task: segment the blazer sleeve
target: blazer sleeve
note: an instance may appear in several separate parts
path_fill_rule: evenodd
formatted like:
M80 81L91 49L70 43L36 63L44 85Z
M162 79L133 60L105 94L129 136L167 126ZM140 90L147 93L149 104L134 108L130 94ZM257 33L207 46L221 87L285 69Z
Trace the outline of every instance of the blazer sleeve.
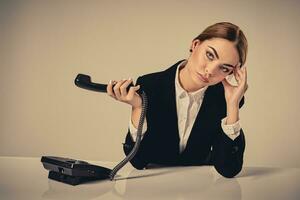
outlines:
M140 144L139 150L137 152L130 162L134 168L135 167L137 169L141 169L145 168L148 163L149 163L146 158L147 150L146 152L147 146L147 145L143 139ZM129 128L126 136L125 143L123 143L123 150L126 156L130 153L133 148L135 144L135 143L132 138ZM139 77L136 82L136 85L140 85L141 90L144 90L146 93L142 77ZM147 134L147 130L144 134L146 135Z
M241 170L243 165L243 156L245 148L245 138L244 133L242 129L240 131L240 135L236 138L233 140L231 139L225 134L220 125L217 130L216 136L215 140L213 144L212 157L213 164L216 170L223 176L229 178L231 178L238 174ZM243 106L244 102L244 96L241 101L239 106L240 108Z

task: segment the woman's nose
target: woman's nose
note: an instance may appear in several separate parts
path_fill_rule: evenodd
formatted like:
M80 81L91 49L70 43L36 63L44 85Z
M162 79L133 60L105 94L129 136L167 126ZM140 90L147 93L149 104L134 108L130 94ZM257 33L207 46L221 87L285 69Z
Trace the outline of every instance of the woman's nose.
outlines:
M206 78L208 78L215 75L217 67L215 66L207 66L205 69L205 74Z

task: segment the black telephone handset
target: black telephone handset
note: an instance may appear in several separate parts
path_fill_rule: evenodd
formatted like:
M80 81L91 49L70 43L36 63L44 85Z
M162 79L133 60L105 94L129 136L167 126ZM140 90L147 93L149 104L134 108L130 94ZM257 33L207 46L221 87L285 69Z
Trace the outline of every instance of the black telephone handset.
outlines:
M88 75L82 74L78 74L74 81L76 86L80 87L81 88L98 92L107 92L106 87L107 89L107 85L105 84L94 83L91 81L91 77ZM131 83L127 88L127 92L129 90L131 86L135 86ZM141 91L138 91L138 93L141 93Z
M147 97L145 93L141 89L136 92L142 97L142 112L140 117L137 131L137 135L135 145L131 151L120 163L115 166L112 170L104 167L89 164L89 163L82 161L66 158L51 156L44 156L40 159L45 169L49 170L49 178L55 180L69 184L76 185L87 181L101 179L105 179L110 178L112 181L117 172L128 162L134 157L138 150L141 140L143 123L146 115L147 105ZM74 81L75 85L81 88L98 92L107 92L107 84L92 83L90 75L78 74ZM133 84L132 83L127 87L127 92Z

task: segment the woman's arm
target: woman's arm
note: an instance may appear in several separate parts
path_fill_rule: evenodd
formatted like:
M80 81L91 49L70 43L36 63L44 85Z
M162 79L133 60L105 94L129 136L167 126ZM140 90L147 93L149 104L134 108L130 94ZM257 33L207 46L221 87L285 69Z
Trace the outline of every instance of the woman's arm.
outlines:
M136 130L138 126L142 110L142 101L135 106L134 104L132 107L131 118L131 122L130 122L135 130L133 134L131 128L129 128L126 137L125 142L123 145L123 149L126 156L130 153L133 148L135 144ZM130 161L133 166L137 169L141 169L145 168L148 163L145 158L145 154L143 149L144 144L143 140L142 140L138 151L131 161ZM145 117L142 133L142 135L147 134L147 126L146 119ZM142 90L144 90L141 77L139 77L136 82L136 85L140 85Z
M220 125L217 130L216 137L213 145L212 158L213 163L216 170L223 176L229 178L231 178L238 174L241 170L243 165L243 156L245 148L245 138L244 133L242 129L240 129L239 134L240 135L233 140L226 134ZM244 103L244 98L242 98L238 108L242 107ZM227 117L231 117L227 113Z
M143 144L143 140L142 139L139 150L138 151L135 156L134 156L130 162L134 168L135 167L137 169L143 169L147 166L148 162L145 155L145 149ZM128 132L126 136L125 142L123 145L123 149L126 156L130 153L133 148L135 144L135 143L132 139L130 131L128 129Z
M243 157L245 146L245 140L244 133L242 129L240 130L240 134L235 140L231 140L222 130L220 127L217 137L213 146L212 157L213 163L216 170L223 176L229 178L231 178L235 176L241 171L243 164Z
M243 130L241 129L238 137L233 140L226 135L220 125L213 148L213 159L214 165L217 171L222 175L229 178L233 177L241 171L243 163L243 155L245 147L245 139ZM238 65L234 72L235 77L238 83L238 86L233 86L228 83L226 79L222 81L224 88L226 103L226 124L232 124L236 123L239 119L239 108L243 106L244 100L244 95L248 87L247 82L247 75L246 66L242 69Z

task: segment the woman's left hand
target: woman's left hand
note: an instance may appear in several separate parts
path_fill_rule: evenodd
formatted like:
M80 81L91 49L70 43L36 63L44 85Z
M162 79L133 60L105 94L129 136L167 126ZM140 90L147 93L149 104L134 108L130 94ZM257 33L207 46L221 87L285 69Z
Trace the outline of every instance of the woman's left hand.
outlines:
M225 97L227 104L232 105L236 105L238 106L240 101L244 95L248 87L247 80L247 70L245 66L241 69L239 64L234 70L233 72L238 84L239 85L235 86L231 85L227 80L228 79L224 79L222 82L224 87L225 93Z

